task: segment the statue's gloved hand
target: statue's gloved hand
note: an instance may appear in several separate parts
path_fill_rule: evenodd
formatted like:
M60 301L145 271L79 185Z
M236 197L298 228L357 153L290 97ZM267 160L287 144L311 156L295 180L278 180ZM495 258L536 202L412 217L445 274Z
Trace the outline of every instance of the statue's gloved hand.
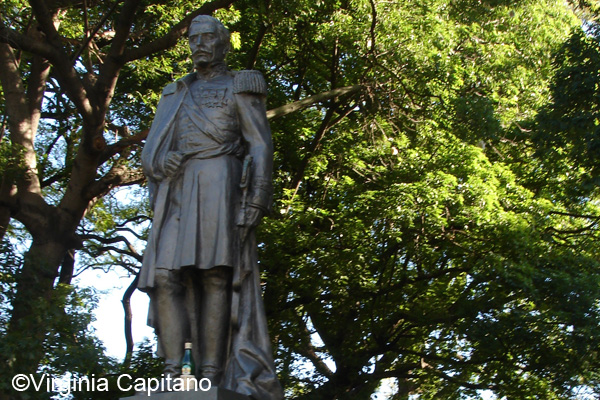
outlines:
M243 225L239 228L241 228L241 237L242 241L245 240L250 230L254 229L260 222L265 213L262 209L255 207L249 204L245 211L244 220Z
M249 227L249 228L253 228L257 226L260 222L263 216L264 216L264 211L261 209L250 205L247 207L246 214L246 218L245 225Z
M179 169L183 159L183 155L180 153L175 151L171 151L167 153L164 163L163 168L164 173L167 177L171 177L175 175Z

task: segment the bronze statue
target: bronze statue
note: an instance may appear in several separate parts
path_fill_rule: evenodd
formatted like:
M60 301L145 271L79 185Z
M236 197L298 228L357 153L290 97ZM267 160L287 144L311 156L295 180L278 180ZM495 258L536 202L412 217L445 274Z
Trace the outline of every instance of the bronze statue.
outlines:
M154 219L137 288L148 293L151 299L149 321L158 335L159 354L165 358L165 373L177 378L186 340L192 342L197 367L196 377L210 379L213 385L247 395L257 400L281 400L283 393L275 372L260 289L254 229L270 207L272 187L271 182L273 150L265 106L266 82L259 71L230 71L225 64L225 57L230 48L230 33L217 19L201 15L192 20L189 29L189 42L195 67L194 72L165 87L142 154L142 164L149 183Z

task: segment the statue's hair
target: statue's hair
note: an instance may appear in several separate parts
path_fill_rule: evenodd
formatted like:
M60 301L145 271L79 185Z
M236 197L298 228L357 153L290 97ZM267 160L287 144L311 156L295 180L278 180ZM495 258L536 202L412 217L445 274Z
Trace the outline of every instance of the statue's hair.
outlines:
M193 24L200 23L205 23L209 22L213 24L216 28L218 37L221 42L225 44L226 53L230 50L231 46L231 42L230 33L228 29L217 19L211 16L202 14L193 18L188 28L188 35L190 29Z

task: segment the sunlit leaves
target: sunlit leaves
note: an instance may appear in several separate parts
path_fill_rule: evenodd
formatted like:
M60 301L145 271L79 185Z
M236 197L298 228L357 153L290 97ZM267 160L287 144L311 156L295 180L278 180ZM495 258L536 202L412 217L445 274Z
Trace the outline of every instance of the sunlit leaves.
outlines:
M306 32L313 37L311 52L328 44L321 56L307 63L302 54L288 53L286 57L297 61L275 70L291 83L279 89L279 81L272 81L276 96L291 95L334 79L316 64L327 65L327 50L347 51L356 66L365 61L364 73L353 75L351 68L342 80L353 76L373 82L368 95L350 116L319 137L318 132L329 105L324 103L320 116L312 110L273 125L281 163L277 177L280 186L276 219L263 228L265 245L262 257L270 278L267 295L281 294L288 308L296 304L297 323L274 325L279 337L292 337L302 320L325 342L324 355L335 361L337 379L331 379L315 392L328 399L349 375L357 382L370 379L357 365L366 366L371 356L378 371L399 371L400 387L411 388L423 398L460 398L483 387L508 396L567 396L575 381L549 366L550 360L574 344L561 306L545 297L555 283L572 289L592 271L594 247L585 245L585 256L578 253L586 239L566 232L587 227L580 217L567 218L558 211L563 207L528 184L527 170L539 165L527 139L527 126L549 99L554 56L577 21L561 4L526 1L485 3L432 1L405 3L374 2L375 13L368 2L361 2L357 14L331 15L331 26L313 24ZM294 166L303 166L302 180L294 181ZM293 342L282 339L282 358ZM342 41L346 34L356 40L353 48ZM340 41L328 40L328 33L337 30ZM588 320L590 327L597 323L597 308ZM572 356L583 361L585 351L574 351ZM305 79L313 70L322 72L320 77ZM557 328L544 331L544 323L556 323ZM590 292L583 305L598 296ZM303 43L290 38L290 46ZM574 374L583 379L583 368ZM307 356L317 369L319 362ZM369 30L375 17L375 31ZM589 215L598 215L593 206Z

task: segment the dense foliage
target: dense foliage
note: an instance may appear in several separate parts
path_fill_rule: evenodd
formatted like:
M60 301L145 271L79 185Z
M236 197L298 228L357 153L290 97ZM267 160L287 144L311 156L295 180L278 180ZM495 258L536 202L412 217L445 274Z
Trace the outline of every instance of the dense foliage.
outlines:
M517 0L415 0L399 2L376 0L239 0L204 2L111 1L9 1L3 2L0 40L3 128L0 146L0 226L3 238L0 277L3 292L0 321L2 376L39 371L114 374L122 367L101 356L102 350L88 329L90 297L70 286L73 275L86 268L123 268L133 274L138 270L149 217L138 153L163 86L192 69L184 36L186 24L195 13L212 12L232 30L234 49L228 60L233 69L255 68L263 72L269 84L269 108L276 151L275 194L272 214L260 227L264 291L279 372L289 399L368 399L385 387L394 399L447 399L480 398L484 392L508 399L578 399L600 395L600 272L598 191L600 135L600 5L593 1ZM145 346L139 355L127 358L124 366L147 376L154 365ZM77 368L77 360L95 352L100 370ZM7 244L22 240L32 246L25 253ZM85 340L78 352L70 345L72 339ZM131 186L128 196L114 194L122 186ZM23 332L36 332L30 341L23 341ZM59 363L73 351L71 363ZM0 390L15 396L4 382Z

